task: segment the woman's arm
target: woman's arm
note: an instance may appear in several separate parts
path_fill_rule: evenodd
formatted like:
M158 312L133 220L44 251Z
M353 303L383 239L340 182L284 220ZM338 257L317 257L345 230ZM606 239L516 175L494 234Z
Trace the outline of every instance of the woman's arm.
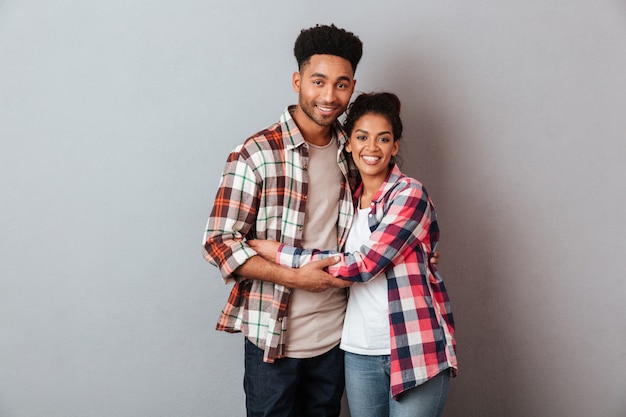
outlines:
M335 251L308 250L279 244L275 242L266 245L262 248L253 243L250 244L259 254L270 257L277 252L276 261L282 265L297 268L315 260L323 259L335 255L340 256L340 262L327 268L330 274L343 279L356 282L366 282L380 274L401 257L405 251L422 250L418 247L422 243L426 244L427 248L431 248L430 227L435 215L432 203L423 187L418 183L402 182L399 189L392 191L392 195L386 205L387 209L377 227L372 233L369 239L357 252L349 253L339 253ZM431 253L425 253L423 257L429 257Z

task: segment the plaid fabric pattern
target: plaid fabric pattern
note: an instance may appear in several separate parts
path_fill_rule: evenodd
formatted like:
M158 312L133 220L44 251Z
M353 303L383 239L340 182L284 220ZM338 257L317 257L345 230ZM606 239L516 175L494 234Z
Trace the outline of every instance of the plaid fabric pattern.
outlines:
M327 269L334 276L357 282L366 282L384 273L388 283L389 318L391 342L391 362L390 389L394 397L406 390L421 384L450 367L456 373L457 366L453 316L449 299L442 279L435 267L427 262L438 244L439 230L433 204L421 183L409 177L404 176L396 166L391 171L386 181L373 198L369 215L369 225L372 232L370 240L355 253L340 253L341 261ZM322 259L337 253L332 251L306 250L283 244L276 259L282 266L299 267L313 260ZM356 194L355 204L360 193L359 189Z
M234 282L234 286L217 324L217 330L232 332L243 332L248 339L264 351L264 360L271 363L277 358L283 357L290 289L264 281L251 280L235 275L234 271L257 253L246 244L245 238L269 239L295 246L301 245L308 186L308 146L291 116L294 105L284 111L279 122L255 134L234 150L228 157L210 216L208 220L204 237L204 256L207 261L218 267L225 283ZM343 247L353 215L350 181L356 171L353 165L346 160L343 148L346 138L338 122L332 128L333 140L339 140L338 164L344 176L341 186L341 197L338 220L338 247Z

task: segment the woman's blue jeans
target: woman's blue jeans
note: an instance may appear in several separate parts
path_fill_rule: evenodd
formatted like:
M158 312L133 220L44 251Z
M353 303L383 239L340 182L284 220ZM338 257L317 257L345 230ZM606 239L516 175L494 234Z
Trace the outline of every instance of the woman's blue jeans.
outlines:
M391 397L389 376L390 372L390 355L368 356L345 352L345 368L346 390L351 415L359 417L436 417L441 415L447 398L450 379L449 371L445 371L423 384L404 392L395 400Z

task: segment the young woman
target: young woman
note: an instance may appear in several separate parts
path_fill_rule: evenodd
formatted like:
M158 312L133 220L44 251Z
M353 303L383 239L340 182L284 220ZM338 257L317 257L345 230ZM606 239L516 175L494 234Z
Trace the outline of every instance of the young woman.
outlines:
M362 182L354 196L355 216L346 245L346 253L296 248L267 241L251 241L250 245L262 256L289 267L300 267L313 260L336 256L339 262L327 269L329 273L342 279L366 284L351 286L341 344L345 354L346 390L351 414L360 417L440 416L447 397L450 376L457 372L453 319L447 293L442 280L434 265L428 262L438 242L439 231L433 205L422 183L403 174L395 163L402 131L399 99L391 92L359 95L350 107L344 126L349 139L346 146L361 174Z

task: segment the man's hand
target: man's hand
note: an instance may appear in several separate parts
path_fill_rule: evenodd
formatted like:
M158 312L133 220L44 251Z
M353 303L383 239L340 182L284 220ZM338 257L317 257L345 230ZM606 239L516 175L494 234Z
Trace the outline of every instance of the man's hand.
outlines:
M289 287L301 289L312 292L321 292L330 288L345 288L350 286L352 282L340 279L333 276L324 271L323 268L334 264L339 261L339 257L332 257L320 260L313 261L302 267L295 270L296 272L295 281Z
M429 260L430 264L437 266L439 262L439 259L440 255L438 251L435 251L432 256Z
M339 258L333 257L311 262L301 268L288 268L278 265L259 256L253 256L246 261L243 265L236 269L234 273L246 278L270 282L290 288L294 288L301 289L312 292L321 292L330 288L344 288L349 286L353 283L332 276L323 270L326 267L334 264L338 262Z
M331 257L321 260L313 261L304 266L297 269L292 269L286 276L287 281L281 283L287 287L301 289L312 292L321 292L330 288L344 288L349 286L353 283L332 276L323 269L338 262L339 257ZM250 240L246 242L262 257L270 262L275 262L280 243L268 240Z

